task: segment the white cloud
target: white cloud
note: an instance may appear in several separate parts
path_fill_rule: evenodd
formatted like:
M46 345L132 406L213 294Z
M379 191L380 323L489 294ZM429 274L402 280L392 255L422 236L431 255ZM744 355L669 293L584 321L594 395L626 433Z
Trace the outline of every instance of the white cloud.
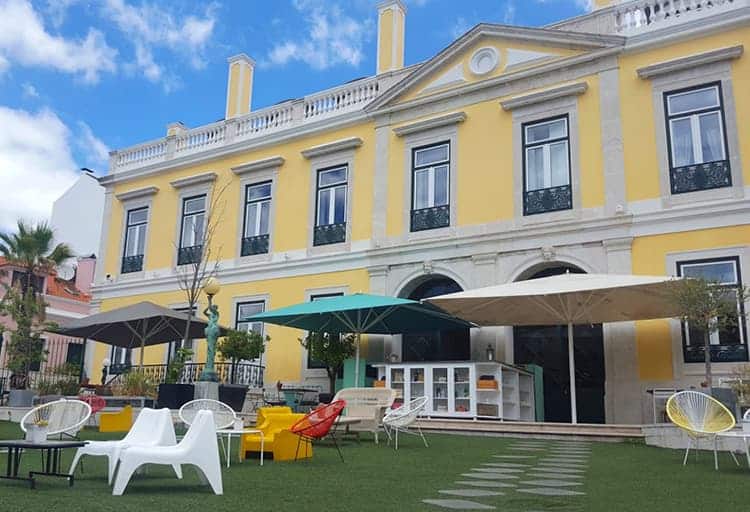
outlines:
M50 68L76 75L82 76L84 81L92 83L97 82L101 73L115 71L117 50L108 46L101 32L90 28L84 40L74 40L51 34L46 31L42 19L27 0L0 0L0 71L9 67L14 61L24 66Z
M514 23L516 10L514 2L510 0L506 2L503 11L503 23L507 25Z
M106 166L108 162L110 149L103 141L95 136L89 125L82 121L77 122L81 137L76 139L77 145L90 160L90 164L99 167Z
M71 152L70 143L71 132L58 116L46 108L35 113L0 106L0 190L4 190L3 199L0 203L0 230L8 230L13 228L18 217L34 221L48 219L53 201L72 184L78 175L77 167Z
M165 66L158 62L154 55L155 49L164 48L182 56L195 69L202 69L206 65L205 52L213 34L216 23L217 4L211 3L207 5L202 13L198 15L193 14L180 16L157 3L144 2L136 6L127 3L123 0L106 0L101 9L102 16L112 21L124 35L132 41L135 53L135 60L125 69L138 69L150 82L161 83L167 91L173 88L179 83L172 73L166 71Z
M341 64L357 67L364 58L363 45L369 40L373 30L372 19L358 20L347 15L339 5L319 0L294 0L293 5L304 17L307 32L303 37L278 43L269 52L261 64L266 65L283 65L294 60L308 63L313 69L322 70Z
M22 93L24 97L30 99L34 99L39 98L39 94L37 90L32 84L28 83L23 83L21 87L22 87Z
M58 28L65 22L69 8L75 4L79 3L81 0L47 0L45 10L48 15L53 26Z
M456 20L454 24L451 29L451 35L454 40L458 38L468 31L473 25L467 21L468 20L460 15Z

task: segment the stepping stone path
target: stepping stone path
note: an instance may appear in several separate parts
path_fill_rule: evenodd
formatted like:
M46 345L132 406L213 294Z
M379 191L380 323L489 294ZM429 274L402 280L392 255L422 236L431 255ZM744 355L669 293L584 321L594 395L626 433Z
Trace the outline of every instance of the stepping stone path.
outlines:
M518 493L543 497L575 497L585 495L583 488L589 458L591 454L590 444L582 442L552 442L521 440L511 444L507 449L514 452L529 452L524 454L506 453L492 455L499 462L487 462L460 475L462 479L455 482L456 487L437 491L445 498L435 499L425 499L421 502L446 510L490 510L501 508L503 497ZM552 502L537 505L543 509ZM448 499L449 495L457 498ZM575 504L571 503L571 507L576 508ZM562 504L555 502L556 506Z

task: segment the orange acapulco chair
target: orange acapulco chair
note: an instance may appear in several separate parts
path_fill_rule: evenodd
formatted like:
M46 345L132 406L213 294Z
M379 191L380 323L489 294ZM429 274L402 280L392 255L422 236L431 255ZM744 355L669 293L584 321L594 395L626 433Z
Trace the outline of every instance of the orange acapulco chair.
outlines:
M717 439L719 434L733 429L735 425L735 419L731 412L720 402L709 395L695 391L684 391L672 395L668 400L666 409L669 418L677 426L685 431L690 436L682 465L686 465L690 449L694 442L697 451L699 438L712 439L714 443L714 457L715 469L718 470ZM729 451L735 463L739 464L733 452Z
M314 410L306 415L294 425L290 428L290 432L298 436L298 442L297 449L295 453L295 460L297 460L299 448L303 441L310 443L316 440L320 440L327 436L331 438L337 450L342 462L345 462L337 442L335 435L335 427L336 421L346 406L345 400L337 400Z

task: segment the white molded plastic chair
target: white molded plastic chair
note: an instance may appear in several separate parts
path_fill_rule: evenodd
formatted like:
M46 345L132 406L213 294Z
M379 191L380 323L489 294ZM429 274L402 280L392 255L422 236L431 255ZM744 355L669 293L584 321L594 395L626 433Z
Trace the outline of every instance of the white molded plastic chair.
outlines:
M216 400L208 399L197 399L186 403L180 408L179 413L180 420L188 426L191 426L198 412L202 410L206 410L211 411L216 430L232 428L237 417L235 412L231 407L224 403Z
M176 438L170 410L166 408L156 410L144 407L129 431L122 440L112 441L90 441L85 446L78 449L71 465L69 474L73 474L78 463L83 455L108 456L108 483L111 484L120 454L122 450L132 446L176 446ZM182 472L179 464L174 464L174 470L178 478L182 478Z
M122 495L134 472L144 464L174 465L186 464L196 466L201 479L208 482L215 494L219 495L223 493L222 477L216 432L212 411L206 410L199 410L195 416L190 427L182 441L175 446L163 446L151 447L135 446L126 448L121 452L118 469L113 489L113 495Z
M47 403L34 408L25 414L21 420L20 425L23 432L26 433L29 426L34 425L36 420L42 420L47 422L47 437L58 435L62 438L63 433L64 434L74 438L88 420L91 414L91 408L89 404L79 400L69 400L64 398L59 400Z
M390 411L384 416L382 421L384 429L388 437L389 443L394 436L395 438L395 449L398 450L398 438L399 432L407 434L419 435L427 448L429 446L419 426L416 426L416 431L412 431L410 427L415 423L418 417L425 409L429 399L428 397L418 397L410 402Z
M709 395L695 391L683 391L673 395L668 399L666 408L668 416L673 423L685 431L689 437L688 444L683 462L683 466L687 463L689 452L694 440L697 451L698 447L698 440L702 438L712 439L714 443L714 455L715 469L718 469L718 434L733 429L735 425L735 419L731 412L720 402ZM730 451L732 458L739 465L734 453Z

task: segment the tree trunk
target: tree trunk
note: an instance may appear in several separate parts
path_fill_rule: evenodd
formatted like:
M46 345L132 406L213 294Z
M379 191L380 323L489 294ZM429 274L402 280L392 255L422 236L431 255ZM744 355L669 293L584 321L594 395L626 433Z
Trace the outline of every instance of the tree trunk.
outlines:
M705 368L705 378L709 395L712 395L712 368L711 364L710 341L710 332L709 327L707 324L704 328L704 334Z

